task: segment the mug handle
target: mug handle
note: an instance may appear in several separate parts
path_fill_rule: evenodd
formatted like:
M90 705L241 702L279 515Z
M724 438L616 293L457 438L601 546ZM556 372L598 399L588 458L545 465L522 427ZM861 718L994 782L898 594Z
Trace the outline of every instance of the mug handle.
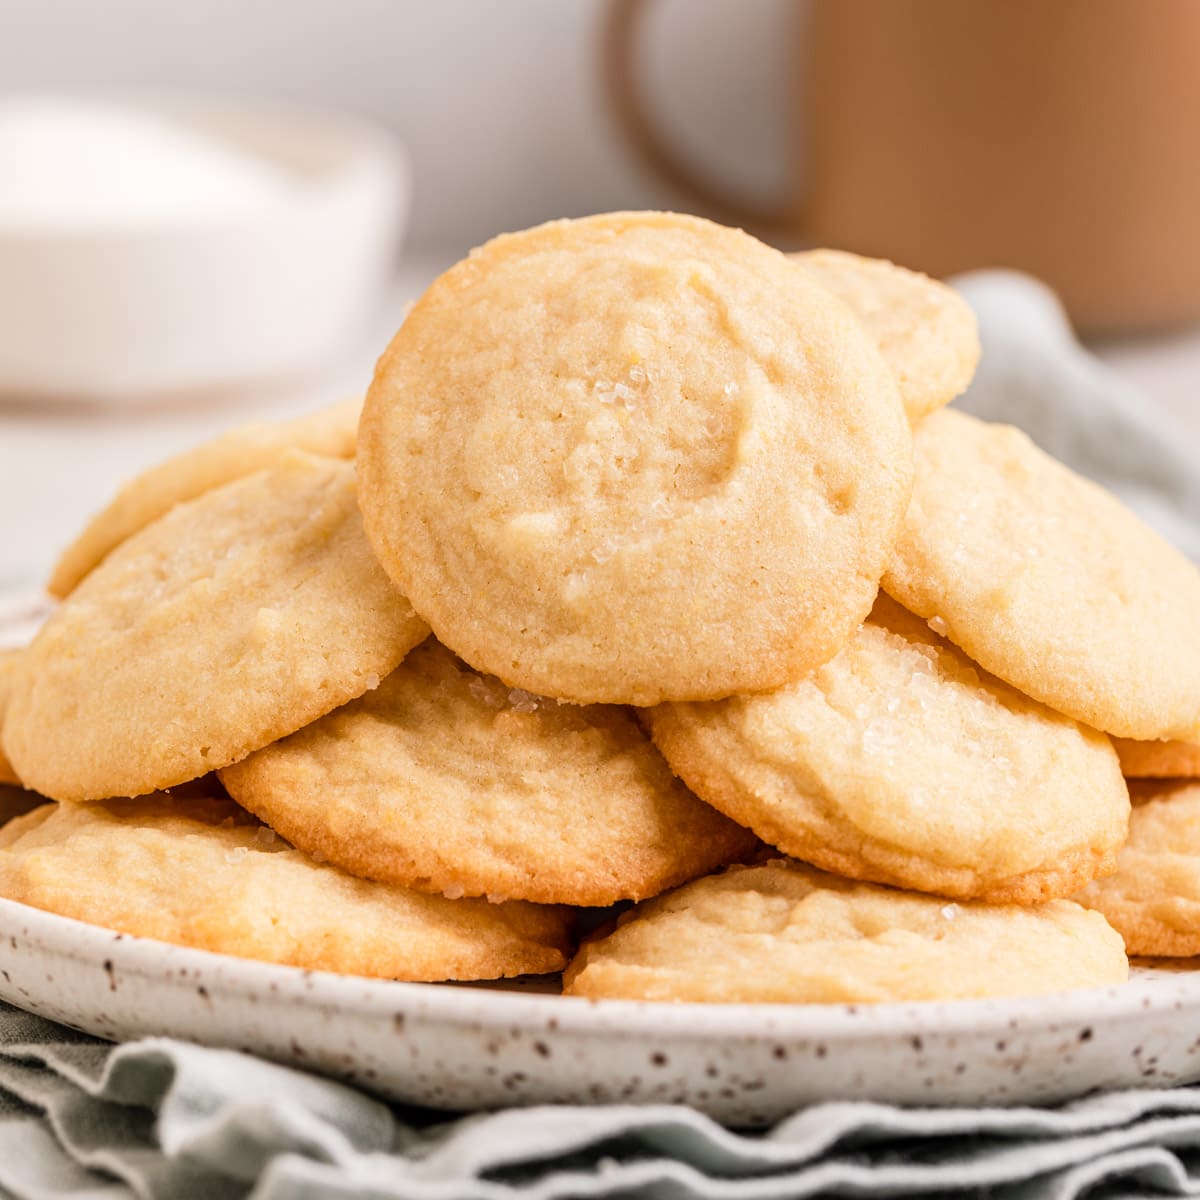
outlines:
M605 87L612 112L624 136L644 163L692 203L730 225L750 227L767 234L795 239L805 225L804 216L793 208L786 210L755 207L694 173L693 167L666 144L649 115L634 64L636 42L651 0L611 0L603 26L601 49Z

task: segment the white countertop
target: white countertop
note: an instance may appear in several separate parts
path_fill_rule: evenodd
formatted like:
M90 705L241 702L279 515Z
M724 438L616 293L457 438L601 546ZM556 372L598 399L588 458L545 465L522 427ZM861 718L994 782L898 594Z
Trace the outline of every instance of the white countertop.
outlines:
M56 411L49 408L0 409L0 592L33 586L45 578L56 556L86 518L106 501L121 481L146 466L235 424L257 418L278 418L330 403L367 387L374 361L397 326L403 309L449 261L449 255L409 256L373 331L327 375L270 393L185 408ZM1100 357L1142 389L1149 403L1158 407L1196 447L1200 464L1200 329L1170 335L1108 343L1093 347Z

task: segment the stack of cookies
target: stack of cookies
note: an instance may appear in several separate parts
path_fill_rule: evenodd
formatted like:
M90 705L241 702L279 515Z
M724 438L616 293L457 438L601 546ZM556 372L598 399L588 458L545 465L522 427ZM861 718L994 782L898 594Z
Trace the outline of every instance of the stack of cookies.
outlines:
M1133 814L1124 775L1195 775L1200 754L1200 573L1110 497L1044 455L1019 433L943 407L969 384L979 352L971 313L948 288L888 264L827 251L785 256L738 231L671 214L617 214L551 224L490 242L432 284L383 355L365 400L296 422L240 429L131 481L64 554L50 585L61 602L30 647L0 664L1 770L54 801L0 828L0 896L127 932L275 962L407 980L483 979L563 970L568 994L660 1000L818 1002L945 998L1049 991L1121 982L1130 953L1200 952L1200 785L1139 784Z

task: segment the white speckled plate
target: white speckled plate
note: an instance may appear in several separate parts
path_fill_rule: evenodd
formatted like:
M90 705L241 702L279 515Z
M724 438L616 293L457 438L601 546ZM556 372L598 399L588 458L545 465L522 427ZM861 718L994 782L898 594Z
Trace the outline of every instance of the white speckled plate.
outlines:
M868 1006L676 1005L584 1000L527 990L379 982L256 963L122 935L0 900L0 999L113 1040L160 1033L249 1051L346 1079L400 1101L453 1109L547 1102L688 1102L731 1124L757 1124L823 1098L861 1098L912 1103L1008 1103L1063 1100L1094 1090L1200 1079L1200 973L1142 970L1122 987L1014 1000Z
M816 1100L860 1098L912 1103L1011 1103L1065 1100L1096 1089L1200 1080L1200 970L1141 970L1123 987L1015 1000L869 1006L669 1005L563 998L546 979L502 987L406 984L351 978L264 964L133 938L0 899L0 999L94 1034L118 1040L156 1034L242 1049L340 1077L401 1101L455 1110L547 1102L688 1102L730 1124L758 1124ZM0 645L27 641L47 611L42 597L0 597ZM0 819L25 807L25 794L10 789L0 797Z

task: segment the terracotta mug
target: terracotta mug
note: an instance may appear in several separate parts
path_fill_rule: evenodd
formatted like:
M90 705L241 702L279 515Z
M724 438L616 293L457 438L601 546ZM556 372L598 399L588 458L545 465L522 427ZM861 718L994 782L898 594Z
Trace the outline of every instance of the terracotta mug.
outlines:
M1039 275L1060 293L1077 324L1090 331L1119 331L1167 325L1200 317L1200 0L810 0L798 9L797 112L804 135L803 184L775 211L757 211L701 178L656 131L634 67L638 28L650 0L616 0L609 9L604 45L609 94L630 143L695 206L781 241L803 240L891 258L939 276L988 265L1014 267Z

